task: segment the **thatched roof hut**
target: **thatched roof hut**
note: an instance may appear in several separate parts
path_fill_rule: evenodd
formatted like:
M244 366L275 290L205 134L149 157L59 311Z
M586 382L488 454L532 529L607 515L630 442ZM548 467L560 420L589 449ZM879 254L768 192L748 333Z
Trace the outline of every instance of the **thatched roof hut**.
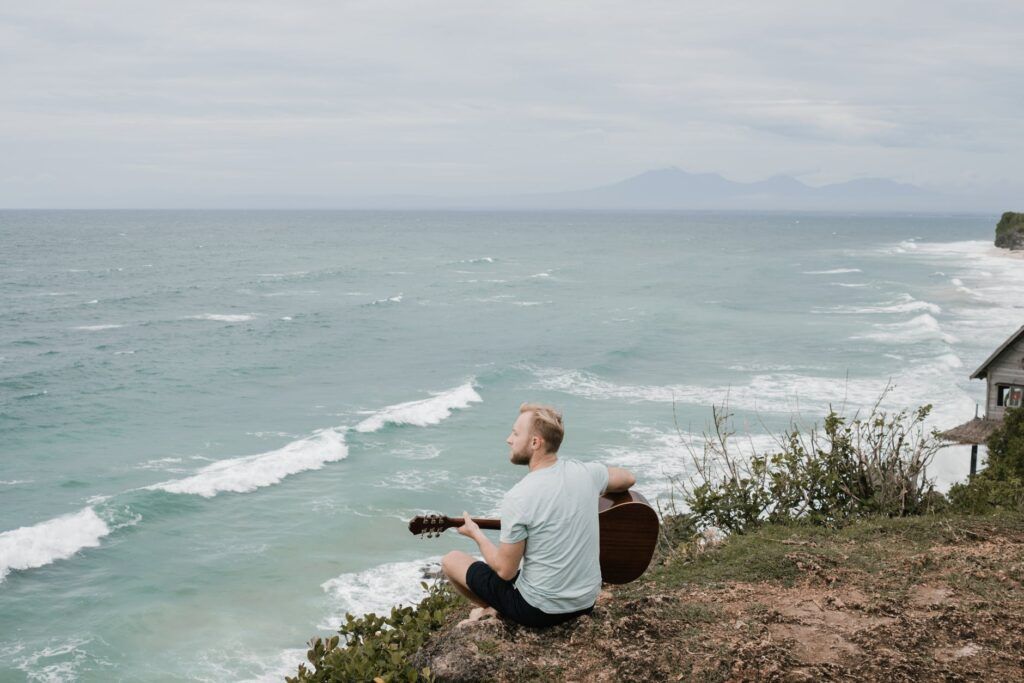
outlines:
M993 431L1000 425L1000 421L975 417L971 420L951 429L939 433L941 438L960 444L976 445L985 443Z

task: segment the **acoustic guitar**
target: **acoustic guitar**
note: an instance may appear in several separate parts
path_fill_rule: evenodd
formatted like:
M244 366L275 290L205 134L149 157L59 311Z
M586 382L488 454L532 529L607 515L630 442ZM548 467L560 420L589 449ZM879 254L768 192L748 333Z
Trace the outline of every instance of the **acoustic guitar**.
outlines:
M634 580L643 574L652 559L659 532L659 521L655 511L641 494L633 491L605 493L599 498L598 509L600 536L600 564L603 583L624 584ZM409 523L409 532L429 537L439 535L448 528L459 527L464 524L464 518L435 515L424 515L413 518ZM502 527L499 519L471 518L481 529L497 530Z

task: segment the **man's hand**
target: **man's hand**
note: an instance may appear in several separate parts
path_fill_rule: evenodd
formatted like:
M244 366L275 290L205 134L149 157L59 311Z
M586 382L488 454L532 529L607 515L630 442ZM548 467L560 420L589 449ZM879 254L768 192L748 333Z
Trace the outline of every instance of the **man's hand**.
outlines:
M465 523L461 526L457 528L458 533L471 538L475 539L480 530L479 526L471 519L468 513L464 511L464 515Z

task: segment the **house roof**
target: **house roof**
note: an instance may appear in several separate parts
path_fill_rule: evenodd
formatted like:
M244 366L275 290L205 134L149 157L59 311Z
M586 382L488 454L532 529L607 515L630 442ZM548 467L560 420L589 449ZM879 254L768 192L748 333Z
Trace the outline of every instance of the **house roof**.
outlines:
M1016 332L1011 335L978 367L970 377L972 379L984 378L987 374L987 368L993 362L1002 354L1005 349L1014 343L1019 339L1024 336L1024 326L1021 326Z
M981 418L973 418L973 419L949 430L940 433L939 435L942 439L962 444L984 444L993 431L1001 424L1002 420L992 420Z

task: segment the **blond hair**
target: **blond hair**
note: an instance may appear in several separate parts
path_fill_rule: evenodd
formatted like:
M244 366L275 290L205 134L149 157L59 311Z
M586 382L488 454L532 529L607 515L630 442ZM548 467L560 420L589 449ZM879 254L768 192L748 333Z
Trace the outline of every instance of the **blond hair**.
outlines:
M559 411L552 407L540 404L524 403L520 406L520 414L530 412L534 415L531 424L531 436L536 435L544 440L547 452L556 454L564 437L564 428L562 415Z

